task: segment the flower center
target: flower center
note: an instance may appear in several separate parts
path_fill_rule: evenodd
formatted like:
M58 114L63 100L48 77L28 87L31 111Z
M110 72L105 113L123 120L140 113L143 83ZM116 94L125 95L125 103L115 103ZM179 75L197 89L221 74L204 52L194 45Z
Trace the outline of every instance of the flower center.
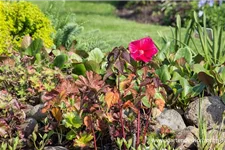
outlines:
M144 51L143 50L139 50L139 55L143 55L144 53Z

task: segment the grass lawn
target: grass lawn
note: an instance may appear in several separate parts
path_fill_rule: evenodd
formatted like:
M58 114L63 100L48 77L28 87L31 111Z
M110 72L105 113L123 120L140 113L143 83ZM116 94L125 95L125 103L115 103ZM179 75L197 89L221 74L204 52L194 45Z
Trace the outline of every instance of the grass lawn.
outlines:
M146 36L150 36L158 44L160 44L160 38L158 35L159 31L170 36L171 32L169 27L147 24L142 24L120 18L115 15L116 8L109 3L105 2L87 2L71 1L67 1L65 5L66 10L70 11L76 14L76 22L84 27L83 36L78 38L78 40L88 42L87 40L93 36L98 37L97 39L100 45L102 41L108 44L103 51L110 51L113 47L122 45L125 47L127 47L130 41L141 38ZM45 3L36 1L35 3L41 7ZM93 47L98 45L95 44ZM88 34L91 33L91 37L90 34Z

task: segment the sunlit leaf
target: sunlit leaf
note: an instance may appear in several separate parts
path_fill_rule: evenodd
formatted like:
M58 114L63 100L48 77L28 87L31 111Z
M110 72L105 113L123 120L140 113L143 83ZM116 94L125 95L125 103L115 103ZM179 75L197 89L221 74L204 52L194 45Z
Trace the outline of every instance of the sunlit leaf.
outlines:
M170 80L171 76L169 72L168 67L167 65L163 65L162 67L156 70L156 73L159 77L164 84L167 80Z
M60 108L58 107L54 107L51 109L51 113L55 119L56 119L58 123L61 122L62 118L62 112Z
M107 92L105 96L105 100L108 107L109 108L115 104L117 104L119 101L119 93L117 92Z
M98 48L95 48L95 49L89 52L89 57L87 59L88 61L92 61L91 60L96 62L97 63L101 63L104 57L104 55L102 51Z
M93 138L94 137L90 134L85 133L83 134L78 138L74 141L74 146L83 147L85 147L89 145Z
M64 120L63 118L63 124L66 126L64 127L71 128L77 128L81 127L83 123L81 119L77 113L73 112L69 112L63 115Z
M136 106L129 100L127 101L123 104L123 108L131 108L137 115L138 111L138 110Z
M145 107L150 108L151 106L149 99L147 96L145 96L142 98L142 102Z
M162 112L164 109L165 105L165 101L161 99L156 99L155 102L155 104L160 111Z

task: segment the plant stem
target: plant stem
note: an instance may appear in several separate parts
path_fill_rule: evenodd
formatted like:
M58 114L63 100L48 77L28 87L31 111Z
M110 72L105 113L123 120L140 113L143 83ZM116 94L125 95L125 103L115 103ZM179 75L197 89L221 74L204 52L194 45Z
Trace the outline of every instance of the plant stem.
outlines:
M94 149L97 150L97 143L95 134L92 122L92 119L91 122L91 129L94 139Z
M149 124L149 120L150 116L149 118L151 110L149 110L147 114L148 116L147 117L147 121L146 121L143 135L143 139L142 143L144 144L145 143L145 139L147 132L147 131Z
M124 127L124 124L122 116L122 107L121 105L120 112L120 119L122 131L122 135L125 140L126 138ZM126 150L126 147L123 143L124 149L125 150Z
M122 129L122 133L124 140L126 137L124 128L124 124L122 116L122 108L121 106L120 113L120 120Z
M140 140L140 110L139 109L138 114L137 118L138 116L137 121L137 135L136 148L139 146Z

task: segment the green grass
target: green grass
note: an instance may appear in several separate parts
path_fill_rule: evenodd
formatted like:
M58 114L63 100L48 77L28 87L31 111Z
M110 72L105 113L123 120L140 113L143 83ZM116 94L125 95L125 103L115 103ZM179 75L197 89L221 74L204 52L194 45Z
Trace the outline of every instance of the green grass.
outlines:
M65 6L66 10L75 13L76 17L76 22L80 25L84 27L83 33L78 37L77 36L77 41L81 43L87 43L89 42L89 47L93 48L98 47L104 51L108 51L112 50L115 46L121 46L127 47L130 41L149 36L156 42L154 43L160 44L160 37L158 36L158 32L161 32L171 36L171 32L169 27L147 24L141 24L134 21L131 21L119 18L115 13L117 9L109 3L105 2L88 2L70 1L66 1ZM47 2L38 2L36 1L32 3L38 4L41 7L45 6Z

